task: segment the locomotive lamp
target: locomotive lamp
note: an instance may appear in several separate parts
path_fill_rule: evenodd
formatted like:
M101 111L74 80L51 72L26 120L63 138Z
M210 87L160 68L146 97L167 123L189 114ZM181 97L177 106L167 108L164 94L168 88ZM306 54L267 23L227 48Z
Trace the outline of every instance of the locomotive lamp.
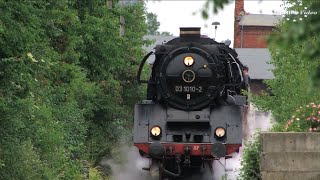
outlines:
M192 66L194 63L194 59L190 56L188 56L184 58L184 64L187 66Z
M216 128L215 133L217 137L223 137L225 134L225 129L221 127L217 127L219 128Z
M161 128L159 126L156 126L152 127L150 132L152 136L157 137L161 134Z

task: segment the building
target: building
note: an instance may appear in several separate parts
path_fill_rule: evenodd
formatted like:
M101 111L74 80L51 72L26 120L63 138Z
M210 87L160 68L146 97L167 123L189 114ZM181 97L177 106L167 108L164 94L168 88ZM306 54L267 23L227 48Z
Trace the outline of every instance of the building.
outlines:
M268 34L272 33L273 30L281 18L282 17L278 15L258 14L250 14L244 10L244 0L236 0L235 4L234 25L234 48L267 48L266 38Z
M266 85L262 82L264 80L275 78L270 70L274 67L268 63L271 58L270 53L267 48L267 35L271 34L279 20L281 20L281 16L276 15L260 14L251 14L245 11L244 6L244 0L236 0L235 3L234 26L234 47L238 54L240 59L243 64L249 67L249 73L251 80L250 84L251 90L254 94L261 94L262 91L266 91L269 92Z
M267 86L263 81L266 80L273 79L274 77L272 71L271 73L271 69L273 69L273 65L269 64L268 62L270 61L271 57L269 52L268 49L264 48L236 48L237 54L238 52L238 57L244 65L248 66L249 68L250 84L250 89L252 93L257 94L261 94L263 91L271 93Z

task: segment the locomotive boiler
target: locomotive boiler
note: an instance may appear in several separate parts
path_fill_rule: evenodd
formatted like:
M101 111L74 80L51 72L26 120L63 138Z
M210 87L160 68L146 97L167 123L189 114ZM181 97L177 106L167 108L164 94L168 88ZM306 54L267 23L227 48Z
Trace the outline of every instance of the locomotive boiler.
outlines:
M247 88L242 71L243 66L237 57L237 53L224 43L219 43L209 38L200 36L200 28L180 28L180 36L162 44L156 45L155 51L148 54L141 62L137 76L139 83L147 83L147 99L135 105L134 124L134 144L139 150L141 156L150 159L150 166L144 169L149 170L153 178L158 180L187 177L189 172L197 171L201 172L204 167L212 169L212 162L239 150L242 143L242 107L248 102L242 91ZM140 79L143 66L148 58L153 52L155 57L150 77L147 81Z

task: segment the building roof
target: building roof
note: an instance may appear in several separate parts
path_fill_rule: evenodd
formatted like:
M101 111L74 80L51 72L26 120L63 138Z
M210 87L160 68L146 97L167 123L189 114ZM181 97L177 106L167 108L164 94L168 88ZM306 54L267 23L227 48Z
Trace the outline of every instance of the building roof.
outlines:
M278 15L259 14L247 14L242 16L240 21L239 24L241 26L274 26L281 20L282 16Z
M153 47L154 49L156 45L159 44L165 43L177 37L175 36L171 36L155 35L147 35L143 36L143 39L147 40L146 39L153 41L152 44L145 48L147 52L149 52L153 50Z
M238 53L238 57L243 64L249 67L249 75L251 79L273 79L274 77L273 73L271 71L274 67L273 65L268 63L271 59L270 53L267 48L235 48L236 52Z
M175 36L171 36L155 35L146 35L142 38L147 39L153 41L152 44L146 47L143 48L147 51L147 53L154 50L153 49L157 46L155 45L165 43L175 38L177 37ZM147 62L150 64L154 64L153 63L155 59L155 56L153 55L152 55L148 58Z

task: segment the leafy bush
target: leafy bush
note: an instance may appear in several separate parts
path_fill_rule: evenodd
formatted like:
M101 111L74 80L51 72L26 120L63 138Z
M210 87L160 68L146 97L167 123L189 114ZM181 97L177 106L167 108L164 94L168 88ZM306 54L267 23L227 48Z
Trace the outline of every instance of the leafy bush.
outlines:
M313 103L308 104L304 107L299 107L293 115L290 120L288 120L285 126L285 130L288 131L299 132L304 131L302 132L310 131L308 132L320 131L320 104L316 104L312 102Z
M241 166L239 175L237 179L242 180L259 180L261 179L260 168L260 159L261 147L261 143L260 132L259 132L255 134L253 139L246 144L243 152L243 156L241 162Z

